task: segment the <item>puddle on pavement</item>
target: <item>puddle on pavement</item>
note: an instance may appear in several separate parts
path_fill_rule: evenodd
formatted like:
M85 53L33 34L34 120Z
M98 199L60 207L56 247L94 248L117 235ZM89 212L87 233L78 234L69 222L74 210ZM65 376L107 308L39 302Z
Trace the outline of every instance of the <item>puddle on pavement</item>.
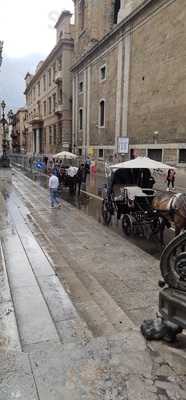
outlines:
M93 217L100 223L102 222L101 209L101 199L95 198L94 195L101 197L102 192L105 182L101 176L96 177L89 177L89 180L87 182L87 190L88 194L84 193L84 189L86 192L86 188L82 186L83 193L79 196L70 194L68 188L63 188L61 194L63 199L84 212L88 215ZM157 237L153 236L152 240L146 240L143 238L138 237L127 239L129 238L124 238L130 241L149 254L159 259L161 254L162 250L160 243ZM48 188L48 177L43 174L39 173L34 173L26 171L22 171L26 176L39 183L43 188ZM123 234L120 221L118 224L114 218L113 219L112 223L108 229L111 229L119 235L123 236ZM93 196L90 196L92 192Z

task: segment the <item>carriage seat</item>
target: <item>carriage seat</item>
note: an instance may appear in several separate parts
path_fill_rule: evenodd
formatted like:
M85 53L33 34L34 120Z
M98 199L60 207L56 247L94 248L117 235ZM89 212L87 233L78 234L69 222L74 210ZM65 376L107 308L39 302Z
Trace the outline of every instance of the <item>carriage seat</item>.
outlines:
M137 186L127 186L126 189L127 189L128 197L130 200L134 200L137 197L147 197L147 196L143 191L141 187Z

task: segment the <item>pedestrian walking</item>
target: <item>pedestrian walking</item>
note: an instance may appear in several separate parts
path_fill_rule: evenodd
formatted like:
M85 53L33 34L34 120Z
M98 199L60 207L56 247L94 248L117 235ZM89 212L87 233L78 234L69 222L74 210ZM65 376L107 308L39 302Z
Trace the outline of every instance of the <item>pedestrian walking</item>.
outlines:
M59 181L58 177L56 176L54 171L52 171L49 180L50 199L51 203L51 208L57 208L61 207L61 203L58 197L58 193Z
M172 188L174 191L175 187L175 177L176 173L174 169L170 169L168 170L167 179L167 191L171 190L170 189L170 185L172 185Z

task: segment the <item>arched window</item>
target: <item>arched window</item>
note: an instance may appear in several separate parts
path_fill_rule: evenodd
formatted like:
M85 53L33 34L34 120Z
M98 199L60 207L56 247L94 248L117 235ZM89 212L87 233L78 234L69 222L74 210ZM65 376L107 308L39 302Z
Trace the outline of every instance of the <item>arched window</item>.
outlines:
M106 101L102 100L100 102L99 118L99 123L100 127L104 127L105 125L105 102Z
M79 129L82 130L83 128L83 109L80 109L79 112Z
M114 24L117 24L118 20L118 14L121 7L121 0L115 0L114 5Z

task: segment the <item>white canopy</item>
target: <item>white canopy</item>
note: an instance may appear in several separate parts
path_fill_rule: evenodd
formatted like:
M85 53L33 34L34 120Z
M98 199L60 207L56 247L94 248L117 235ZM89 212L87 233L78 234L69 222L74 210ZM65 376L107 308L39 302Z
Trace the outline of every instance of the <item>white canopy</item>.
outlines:
M70 160L71 159L76 159L77 157L76 155L70 152L64 151L61 152L53 156L53 158L62 159L60 160L66 159Z
M110 166L110 168L113 172L119 169L129 168L127 169L143 169L158 170L162 170L175 169L175 168L169 165L156 161L146 157L138 157L136 158L128 161L113 165Z

